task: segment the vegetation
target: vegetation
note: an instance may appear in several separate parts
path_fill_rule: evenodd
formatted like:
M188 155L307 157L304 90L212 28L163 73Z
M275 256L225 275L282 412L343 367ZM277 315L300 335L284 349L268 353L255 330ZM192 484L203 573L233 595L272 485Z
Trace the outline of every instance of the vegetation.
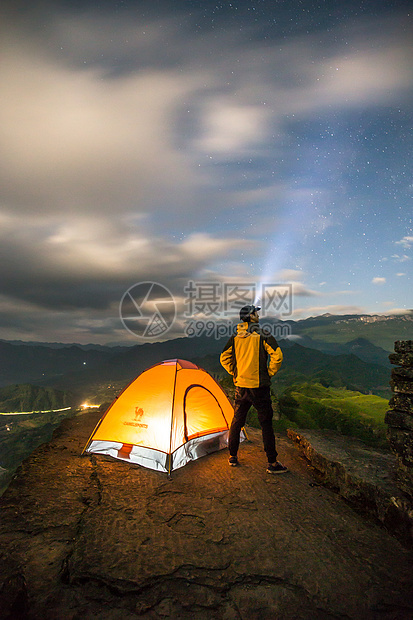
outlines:
M367 395L341 388L326 387L320 384L312 384L306 383L288 388L279 399L279 408L283 419L290 420L295 428L328 429L338 431L344 435L356 437L373 446L382 447L387 447L386 432L386 427L384 419L388 404L387 400L375 395Z
M352 317L331 317L330 321L319 317L318 322L316 319L304 321L299 331L300 334L309 336L314 339L330 343L346 343L356 338L362 337L368 340L375 345L383 348L388 351L393 351L395 340L406 340L411 339L413 324L413 315L411 311L406 313L406 315L389 317L385 320L379 320L368 322Z
M28 384L14 384L0 389L0 412L4 413L13 412L30 412L56 410L66 407L72 406L72 397L68 392L57 390L52 388L40 387Z
M336 431L344 435L355 437L370 445L377 447L387 447L385 416L388 406L388 400L375 395L368 395L355 391L351 391L344 388L327 387L320 384L307 382L288 387L278 398L273 394L274 422L274 429L278 432L284 432L288 428L328 429ZM255 410L251 408L247 418L247 424L259 428L258 418ZM232 400L235 390L227 378L219 382Z

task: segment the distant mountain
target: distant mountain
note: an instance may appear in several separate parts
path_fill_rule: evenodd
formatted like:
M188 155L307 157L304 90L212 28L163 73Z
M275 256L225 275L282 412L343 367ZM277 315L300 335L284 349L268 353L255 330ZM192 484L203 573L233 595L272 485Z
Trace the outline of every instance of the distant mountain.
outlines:
M391 367L391 364L389 360L389 352L382 348L375 345L365 338L359 337L343 345L342 344L344 351L355 355L365 362L376 363L387 367Z
M19 384L0 388L0 412L4 413L11 412L21 412L44 411L57 410L63 408L73 406L73 397L67 392L58 390L48 387L40 387L28 384Z
M149 343L126 348L120 352L103 359L101 364L87 367L58 376L51 376L42 380L42 385L50 385L57 388L73 390L77 393L81 393L92 384L97 384L117 382L121 380L126 383L130 381L145 369L166 359L182 358L192 360L198 356L202 357L210 353L218 358L224 342L203 336L196 338L181 338L159 343Z
M316 317L312 317L296 322L289 322L293 334L309 336L313 339L331 343L345 343L361 337L368 340L375 345L384 349L389 352L393 351L395 341L413 339L413 310L408 310L404 315L324 315Z
M364 393L370 393L390 397L390 370L377 364L373 364L363 361L353 354L337 355L333 356L298 344L293 345L283 349L284 360L281 368L274 380L274 387L278 393L292 384L311 381L315 381L326 386L342 387ZM210 355L203 358L195 358L193 361L215 376L226 376L219 362L219 357Z
M88 369L98 366L115 354L110 348L84 350L76 345L66 346L62 348L50 348L43 345L23 344L11 344L0 340L0 387L15 383L37 383L47 378L65 374L72 371Z
M381 365L389 368L391 365L389 359L389 352L384 349L373 344L365 338L360 337L345 343L339 343L327 342L320 340L315 340L306 335L293 337L286 341L281 341L282 347L291 346L294 342L310 349L315 349L331 355L353 354L364 361Z
M113 351L116 349L122 349L126 346L116 345L110 345L90 344L68 343L46 342L30 341L12 340L8 340L0 339L0 343L4 342L5 343L12 344L18 346L27 346L44 347L52 349L61 349L66 348L75 347L79 348L83 350L89 350L93 349L100 350L108 350Z
M92 384L101 386L106 383L131 380L144 369L165 359L179 357L197 361L211 355L216 361L207 362L215 366L226 338L219 340L203 336L195 338L180 338L163 342L138 344L134 346L112 347L93 345L30 343L0 341L0 387L19 383L30 383L62 389L76 390L81 395ZM389 367L388 352L393 350L395 340L413 339L413 311L401 316L340 315L336 316L328 314L299 321L264 320L279 329L280 335L275 332L283 349L286 353L296 343L311 350L337 357L352 354L364 362ZM324 375L332 364L331 360L325 364ZM289 332L293 336L288 340L282 339ZM314 352L311 359L316 359Z
M315 379L326 385L341 387L366 393L371 392L380 394L384 391L389 390L390 370L379 365L366 362L360 359L354 354L337 355L333 356L295 344L292 348L285 350L283 366L278 374L278 380L283 382L288 374L298 374Z

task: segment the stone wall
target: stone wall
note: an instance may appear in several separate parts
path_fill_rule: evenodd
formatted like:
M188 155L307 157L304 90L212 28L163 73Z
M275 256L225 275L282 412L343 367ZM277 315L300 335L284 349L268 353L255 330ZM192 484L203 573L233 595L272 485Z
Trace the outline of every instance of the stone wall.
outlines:
M389 404L391 408L386 414L385 420L388 425L388 437L391 448L396 455L398 467L397 472L398 482L400 489L413 498L413 340L395 342L395 352L389 356L391 363L398 366L392 370L390 384L394 395L390 400Z

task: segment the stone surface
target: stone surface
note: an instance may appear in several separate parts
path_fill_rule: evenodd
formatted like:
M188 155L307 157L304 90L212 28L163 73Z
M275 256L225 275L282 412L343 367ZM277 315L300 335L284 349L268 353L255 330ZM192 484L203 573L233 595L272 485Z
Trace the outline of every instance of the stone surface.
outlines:
M395 365L406 366L410 367L413 366L413 353L393 353L389 355L389 359L391 363Z
M397 367L391 370L391 375L392 379L396 382L396 381L401 380L402 382L409 381L411 382L411 390L413 393L413 368L409 367Z
M413 382L408 380L403 380L399 378L395 379L397 380L392 379L390 382L390 385L394 393L413 394Z
M401 411L396 409L393 409L386 412L385 417L385 423L392 427L410 431L413 431L413 416L405 411Z
M413 491L412 493L413 485L413 471L411 466L406 466L399 458L399 464L397 472L398 485L410 498L413 503Z
M314 431L305 429L300 431L289 429L288 434L311 464L320 473L320 480L334 488L350 503L363 512L372 515L403 540L409 547L413 547L413 504L410 497L406 497L397 484L397 461L392 453L370 448L357 439L344 437L333 431Z
M389 402L389 406L394 409L401 410L410 414L413 415L413 395L403 394L398 393L393 395Z
M397 428L389 427L387 433L390 445L392 449L399 457L403 463L407 466L413 467L413 433L410 431Z
M250 429L250 441L240 445L240 467L228 467L226 450L209 455L174 472L170 482L164 474L99 456L79 456L98 418L95 413L65 421L50 443L39 448L23 464L0 501L2 518L0 524L0 618L5 619L80 620L171 619L187 620L312 620L317 619L410 620L413 616L413 577L411 569L411 552L381 526L351 509L336 493L318 484L312 468L287 438L278 438L280 459L291 471L278 477L266 474L260 432Z
M392 409L386 413L385 421L389 425L387 434L390 446L396 456L398 464L397 477L399 487L409 496L413 499L413 369L412 365L413 355L413 341L396 341L395 346L395 354L389 356L390 362L402 364L392 370L390 384L394 393L389 403Z
M413 340L409 340L405 341L396 341L394 347L396 353L413 353Z

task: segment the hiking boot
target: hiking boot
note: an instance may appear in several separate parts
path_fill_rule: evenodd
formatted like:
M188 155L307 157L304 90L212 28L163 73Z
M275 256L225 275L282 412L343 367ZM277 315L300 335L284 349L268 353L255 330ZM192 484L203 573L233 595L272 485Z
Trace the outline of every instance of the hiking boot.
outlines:
M277 461L275 464L268 463L267 470L266 468L267 473L274 474L280 474L284 473L288 471L287 467L283 466L282 464Z
M230 466L237 466L238 464L238 458L235 456L233 456L229 458L229 462L228 460Z

